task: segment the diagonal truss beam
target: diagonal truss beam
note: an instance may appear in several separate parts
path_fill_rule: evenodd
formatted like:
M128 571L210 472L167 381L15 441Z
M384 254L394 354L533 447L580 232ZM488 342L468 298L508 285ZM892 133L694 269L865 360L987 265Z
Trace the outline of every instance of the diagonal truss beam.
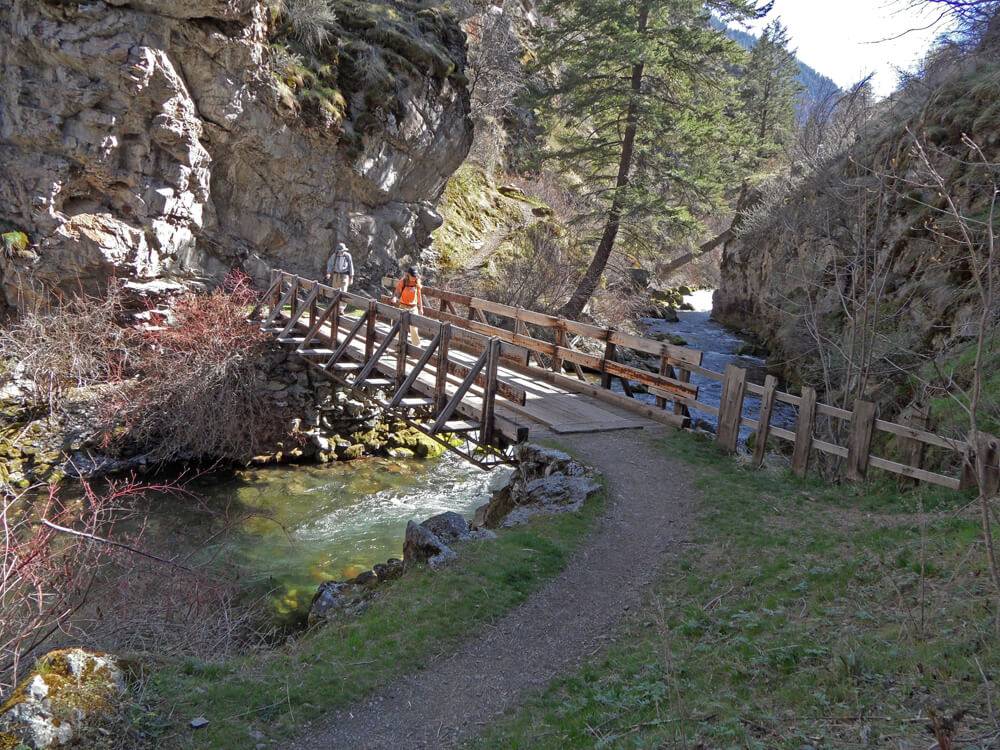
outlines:
M430 431L435 433L440 431L455 412L474 383L477 377L486 365L489 358L490 352L488 348L472 367L464 380L437 418Z
M385 338L359 373L354 381L356 385L359 385L371 375L401 329L398 320L390 329Z
M319 287L315 285L304 301L299 302L297 293L295 299L295 304L293 304L292 315L288 323L285 327L279 334L279 338L285 337L291 332L298 322L318 296L319 292Z
M390 402L390 407L393 408L397 407L410 389L430 360L439 346L442 337L440 331L425 350L423 354L397 390Z
M325 369L329 369L339 361L351 343L365 324L369 314L366 310L356 322L344 340L331 357L323 367Z

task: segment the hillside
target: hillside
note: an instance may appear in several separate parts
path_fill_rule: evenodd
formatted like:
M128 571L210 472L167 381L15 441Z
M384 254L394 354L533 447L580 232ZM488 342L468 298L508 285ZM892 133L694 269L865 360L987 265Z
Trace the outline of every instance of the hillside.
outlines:
M774 185L740 237L728 245L722 265L722 283L716 297L716 318L736 327L751 329L772 347L772 364L800 382L819 384L834 398L852 393L880 401L890 414L913 402L933 402L942 419L962 419L958 403L944 394L949 387L969 385L971 358L967 351L975 344L984 303L971 269L988 261L987 217L997 176L992 165L1000 156L997 126L1000 121L1000 44L993 34L971 52L941 54L924 75L858 122L855 145L787 182Z

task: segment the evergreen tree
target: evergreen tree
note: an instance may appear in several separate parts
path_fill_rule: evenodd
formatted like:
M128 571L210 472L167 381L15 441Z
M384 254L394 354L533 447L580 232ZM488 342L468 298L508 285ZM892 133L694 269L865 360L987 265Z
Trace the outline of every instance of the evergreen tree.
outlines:
M790 50L787 30L777 19L767 26L753 48L742 78L741 97L752 140L751 167L756 168L778 155L793 139L796 126L796 105L804 90L799 80L799 71L795 52Z
M699 214L720 202L734 169L732 142L739 109L732 71L742 51L709 23L711 11L745 17L759 13L756 0L548 0L543 10L555 23L541 34L540 63L557 73L552 84L542 92L542 112L551 133L552 147L548 155L562 171L578 179L585 201L602 220L604 228L592 261L562 313L568 317L578 317L599 284L623 227L640 237L693 230Z

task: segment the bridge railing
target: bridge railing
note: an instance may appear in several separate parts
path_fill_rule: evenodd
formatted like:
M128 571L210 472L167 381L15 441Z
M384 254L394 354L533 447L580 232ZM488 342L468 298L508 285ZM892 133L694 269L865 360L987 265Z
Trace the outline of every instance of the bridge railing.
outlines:
M929 413L919 409L900 422L879 419L874 403L858 399L850 410L818 402L815 389L804 387L800 396L778 391L776 378L768 376L762 386L748 381L746 370L730 365L724 374L704 367L702 352L624 333L615 329L588 324L433 287L423 287L426 316L503 340L516 348L507 355L536 374L548 368L561 383L572 387L572 379L561 376L565 363L571 363L580 381L585 380L584 369L600 374L601 388L610 390L612 379L619 379L626 396L634 396L632 383L642 383L656 398L657 410L665 410L670 402L674 419L664 419L647 407L646 415L676 424L686 424L689 407L718 417L717 441L725 451L735 452L742 427L754 432L753 461L762 466L769 437L792 444L792 471L804 477L814 451L841 458L844 476L850 481L861 481L872 467L913 480L953 489L968 487L974 482L969 442L929 431ZM977 450L989 454L988 482L1000 488L1000 440L985 434L976 437ZM927 448L939 449L960 459L960 477L924 469ZM690 383L692 374L722 383L723 393L718 407L698 400L698 388ZM658 373L617 361L623 348L658 358ZM794 431L772 424L775 403L784 403L798 410ZM892 435L898 442L895 460L872 451L885 450L884 441L874 440L879 433ZM574 343L587 340L601 348L601 355L578 351ZM746 399L759 401L755 419L745 414ZM824 436L843 435L843 445L820 436L820 423L826 421ZM549 332L545 340L531 329ZM395 282L386 276L384 286Z
M529 369L536 377L547 371L545 377L566 387L610 401L657 420L677 426L686 424L689 417L688 406L700 408L698 387L691 383L691 374L702 366L703 352L633 335L614 329L567 319L433 287L423 287L425 315L491 337L496 337L515 348L508 353L509 364ZM654 356L658 365L657 372L622 361L624 350L630 350L644 357ZM636 401L634 384L640 384L656 398L656 409ZM588 382L585 370L600 375L599 389ZM572 366L576 380L563 376L565 364ZM615 379L620 383L624 396L610 392ZM395 280L385 276L382 284L390 289Z

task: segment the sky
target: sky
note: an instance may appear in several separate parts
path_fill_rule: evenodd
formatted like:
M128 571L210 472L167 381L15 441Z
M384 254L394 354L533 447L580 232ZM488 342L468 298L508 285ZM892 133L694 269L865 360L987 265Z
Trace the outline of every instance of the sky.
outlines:
M800 59L823 74L831 78L842 88L847 88L870 72L875 72L874 85L878 96L886 96L896 89L898 80L896 68L911 69L918 64L937 36L941 28L920 30L935 18L936 14L905 9L908 0L777 0L771 14L751 27L750 31L756 34L772 19L778 16L787 27Z

